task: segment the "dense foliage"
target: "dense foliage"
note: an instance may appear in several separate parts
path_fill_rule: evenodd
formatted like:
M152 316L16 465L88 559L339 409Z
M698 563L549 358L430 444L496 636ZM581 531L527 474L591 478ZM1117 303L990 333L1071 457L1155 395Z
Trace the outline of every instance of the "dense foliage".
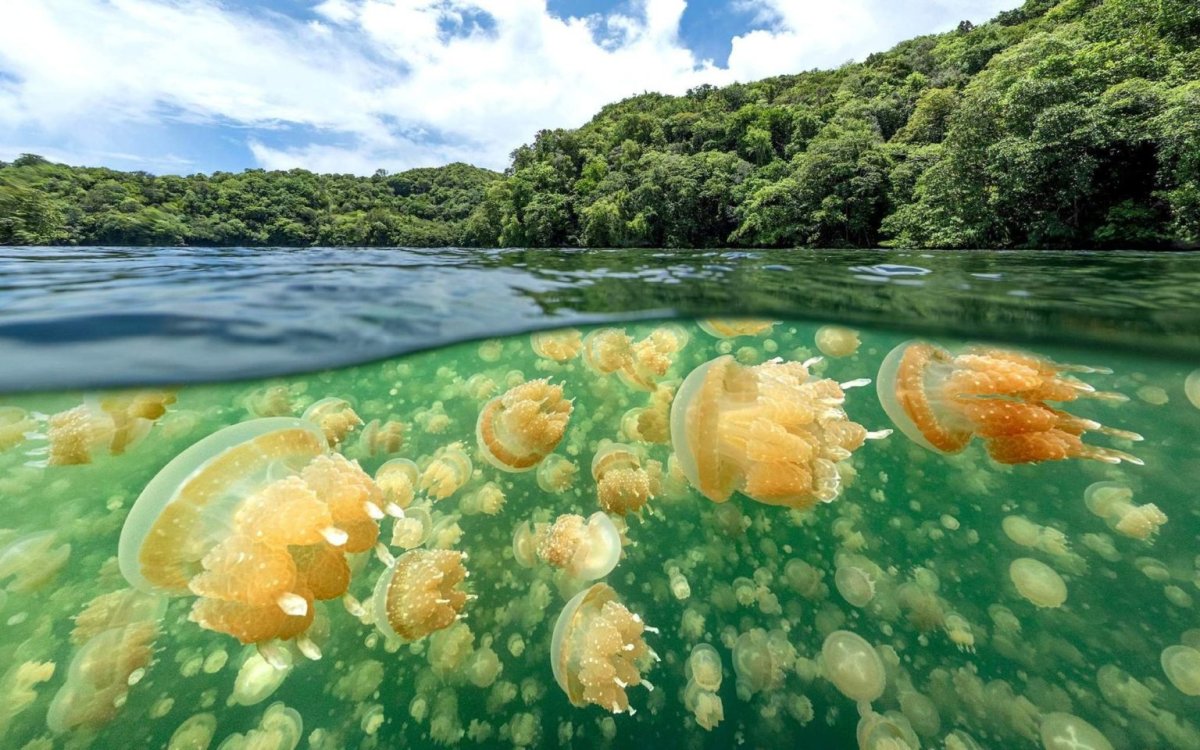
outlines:
M951 33L916 38L858 64L718 88L701 86L680 97L646 94L607 107L581 129L543 131L517 151L503 180L463 165L364 179L293 172L158 178L25 162L0 169L0 242L161 242L269 244L456 244L522 246L727 246L1120 247L1200 246L1200 4L1193 0L1027 0L1024 6L977 27L965 22Z

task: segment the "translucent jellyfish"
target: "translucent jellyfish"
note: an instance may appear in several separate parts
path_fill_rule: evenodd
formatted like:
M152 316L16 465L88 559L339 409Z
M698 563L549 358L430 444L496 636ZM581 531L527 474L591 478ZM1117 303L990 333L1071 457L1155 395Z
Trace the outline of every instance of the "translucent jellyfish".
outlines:
M863 569L854 565L847 564L838 566L834 578L835 586L843 599L853 606L859 608L867 606L875 596L875 580Z
M37 686L49 681L55 673L56 665L53 661L40 662L26 661L10 666L0 677L0 737L6 733L16 717L34 704L38 697Z
M578 467L573 461L559 454L551 454L538 464L536 472L536 478L539 488L550 494L560 494L570 489L578 472Z
M711 318L698 320L697 325L706 333L714 337L725 339L743 336L759 336L770 332L772 328L776 325L775 321L748 318L728 319Z
M1085 504L1093 514L1105 520L1109 527L1125 536L1146 541L1152 540L1161 526L1167 522L1168 518L1155 504L1150 503L1138 506L1132 502L1133 493L1128 487L1114 482L1098 482L1089 486L1084 493Z
M167 602L165 597L148 594L132 589L121 589L94 597L74 619L74 627L70 635L71 644L80 646L108 629L125 627L134 623L156 621L165 613Z
M1186 396L1190 403L1198 409L1200 409L1200 369L1196 369L1189 373L1185 380L1184 388Z
M523 567L530 568L536 563L538 544L539 540L529 521L523 521L514 528L512 548L516 562Z
M412 502L417 489L420 471L416 464L409 459L398 458L387 461L380 466L375 475L375 482L383 493L385 500L402 509L408 508Z
M132 676L149 665L153 657L153 643L158 633L157 621L143 621L104 631L87 642L75 652L68 669L65 683L54 696L47 711L46 724L54 734L61 734L76 728L99 729L111 721L124 703L131 685L138 680Z
M574 578L586 581L594 580L606 576L616 567L621 555L621 535L611 519L604 512L596 512L586 519L579 515L571 514L560 515L541 536L537 546L537 556L549 564L561 569Z
M760 628L754 628L739 635L734 643L732 659L737 685L738 697L747 701L756 693L774 691L783 686L786 675L795 662L795 651L782 631L774 630L768 632Z
M1010 564L1009 575L1019 594L1039 608L1058 608L1066 601L1068 592L1065 582L1056 571L1040 561L1030 558L1018 558Z
M281 686L293 668L293 661L290 650L280 650L277 655L273 655L273 663L268 661L256 650L248 649L236 676L233 689L228 701L229 705L251 706L265 701Z
M506 499L504 491L494 482L487 482L474 491L465 495L457 507L465 515L473 515L482 514L494 516L500 513L504 506Z
M197 596L189 617L203 627L232 635L246 644L301 637L312 621L312 601L342 596L349 584L349 570L344 554L369 549L377 542L378 519L384 517L382 494L358 465L336 454L327 456L324 435L311 422L286 418L271 418L240 423L202 439L172 460L147 485L129 513L121 533L118 554L121 572L133 586L145 592Z
M584 363L592 372L603 375L611 374L629 365L632 357L632 340L623 329L611 328L604 328L591 331L582 340Z
M463 565L464 553L448 550L413 549L403 554L380 577L374 590L373 610L377 627L386 634L393 633L408 641L414 641L454 623L468 597L458 586L468 575Z
M9 537L0 530L0 583L8 582L3 589L15 593L26 593L38 590L51 582L67 562L71 552L71 544L57 544L57 532L50 530Z
M655 329L643 339L630 345L629 355L624 364L618 371L619 376L626 385L639 390L652 392L656 389L658 381L665 377L673 363L675 357L686 345L689 339L687 332L682 327L675 325L667 325Z
M671 437L681 468L693 487L715 502L725 502L736 490L759 502L802 509L837 498L841 482L836 464L847 459L869 437L882 437L888 433L873 434L845 416L843 388L831 379L812 381L805 363L773 361L752 367L742 367L731 357L724 355L693 369L679 389L671 408Z
M957 355L930 343L912 340L898 346L883 360L877 381L879 400L895 425L915 443L939 453L956 453L964 449L974 436L982 439L990 456L999 463L1012 464L1079 458L1115 463L1126 461L1140 465L1142 460L1123 452L1082 443L1082 435L1092 431L1125 440L1141 440L1138 434L1106 427L1093 420L1078 417L1048 405L1090 398L1113 401L1126 400L1120 394L1096 391L1092 386L1066 374L1073 372L1105 372L1094 368L1059 364L1036 355L990 347L973 347Z
M428 540L431 534L433 523L432 516L426 507L409 507L403 518L398 518L394 522L391 540L392 546L409 549L421 546Z
M242 396L240 400L249 415L256 418L290 416L294 415L294 409L292 403L292 395L287 385L281 384L273 384L256 389Z
M670 384L660 384L651 392L648 405L628 410L623 416L621 422L621 429L626 438L634 441L657 444L667 444L670 440L670 408L677 386Z
M357 455L370 457L393 454L399 451L404 443L405 428L403 423L397 420L382 421L375 418L365 425L356 442Z
M859 333L853 329L837 326L823 326L816 331L815 342L819 351L826 356L837 358L848 357L856 353L860 345Z
M167 744L166 750L208 750L217 729L217 720L214 714L207 712L203 712L191 716L177 727Z
M1163 650L1160 661L1163 670L1167 678L1173 686L1183 694L1191 696L1200 696L1200 650L1184 645L1173 645Z
M853 632L842 630L829 633L822 646L822 659L826 676L843 695L861 704L873 702L882 695L886 681L886 673L881 659L870 643Z
M480 452L490 464L506 472L521 472L531 470L557 447L563 436L572 411L572 403L564 398L562 386L541 378L521 384L485 404L477 420L476 435Z
M301 418L317 425L321 430L328 444L336 447L356 428L362 425L362 420L347 400L335 397L326 397L313 403L304 412Z
M470 478L473 468L471 460L464 450L465 446L462 442L455 442L438 449L426 463L420 479L420 490L435 502L443 500L451 496L465 485Z
M576 595L566 605L558 617L552 638L551 661L554 677L574 706L595 704L614 713L633 712L626 693L627 688L643 684L652 689L651 685L641 677L656 657L643 638L646 627L639 616L630 612L618 599L614 590L605 584L598 583Z
M592 460L592 476L596 483L597 495L600 506L607 512L619 515L639 512L651 496L650 478L641 463L641 457L635 448L626 444L603 441Z
M276 702L267 708L257 727L244 734L236 733L229 736L218 746L217 750L294 750L300 742L303 732L303 722L299 713L280 702Z
M566 362L578 356L582 348L582 334L578 329L572 328L539 332L531 334L531 346L534 353L539 357L557 362Z
M901 713L890 711L883 715L867 710L861 717L856 730L857 747L861 750L918 750L921 746L918 738L907 718Z
M27 433L31 432L37 427L36 423L23 408L11 406L0 406L0 452L8 450L23 442Z
M974 653L975 649L975 638L969 622L961 615L955 612L950 612L945 615L943 626L950 640L959 650Z
M1043 714L1040 731L1043 750L1113 750L1113 746L1101 732L1089 723L1074 715L1058 712Z
M723 703L721 698L716 692L704 689L694 682L689 682L685 688L683 700L686 709L694 714L698 726L708 731L712 730L724 720Z
M685 675L688 680L696 683L701 689L713 692L719 691L722 681L722 664L719 654L713 646L706 643L695 645L685 665Z
M167 406L175 402L175 394L165 391L144 391L101 396L88 396L80 406L50 416L48 428L49 450L49 465L72 465L91 463L95 451L105 451L112 455L119 455L146 436L155 422L165 414Z
M421 408L414 412L413 418L417 425L428 435L441 435L452 427L452 421L445 411L443 401L434 401L430 406Z

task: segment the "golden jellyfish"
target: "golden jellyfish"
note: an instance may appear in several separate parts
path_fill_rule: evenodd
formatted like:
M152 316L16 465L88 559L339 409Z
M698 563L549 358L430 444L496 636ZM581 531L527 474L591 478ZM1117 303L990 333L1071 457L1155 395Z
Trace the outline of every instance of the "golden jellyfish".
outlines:
M329 445L336 447L356 428L363 425L363 421L354 410L347 400L335 397L327 397L319 400L310 405L303 413L302 418L317 425L323 433Z
M1130 488L1115 482L1098 482L1088 486L1084 494L1085 503L1091 513L1103 519L1112 529L1125 536L1145 541L1152 541L1162 525L1168 521L1167 516L1154 504L1150 503L1138 506L1132 502L1133 493Z
M601 328L589 332L582 341L584 363L593 372L603 375L611 374L629 365L632 358L633 341L622 328Z
M9 449L23 442L27 433L31 432L37 427L36 423L25 410L18 407L8 406L0 406L0 453Z
M1143 461L1122 451L1085 444L1082 439L1086 432L1096 432L1120 439L1141 441L1141 435L1108 427L1049 405L1087 398L1114 401L1127 400L1119 394L1099 391L1068 373L1107 372L1096 368L1060 364L1032 354L991 347L972 347L957 355L928 342L910 341L893 348L882 363L877 381L879 400L895 425L912 441L935 452L952 454L963 450L975 436L982 439L990 456L999 463L1015 464L1075 458L1091 459L1113 464L1125 461L1140 465Z
M649 474L642 467L639 453L632 446L603 440L592 460L592 476L595 481L599 503L604 511L618 515L629 513L638 513L652 495Z
M1040 736L1044 750L1113 750L1113 746L1099 730L1084 720L1071 714L1059 712L1051 712L1041 716Z
M374 590L373 610L377 627L385 634L394 634L407 641L414 641L454 623L467 600L467 595L458 587L468 575L463 563L464 553L450 550L413 549L403 554L381 575Z
M701 689L714 692L718 691L722 682L722 664L719 654L712 645L705 643L694 646L685 666L685 677L689 680L695 682Z
M507 498L502 488L495 482L487 482L475 490L467 494L459 504L459 510L466 515L474 515L483 514L493 516L499 514L503 508Z
M437 450L425 465L420 480L419 489L435 502L447 499L460 489L469 481L473 468L471 460L464 450L465 446L462 442L454 442Z
M294 410L292 403L292 394L288 386L283 384L273 384L256 389L244 395L241 399L241 403L251 417L259 418L268 417L293 416Z
M38 697L37 686L47 682L52 678L56 670L56 664L51 661L42 662L26 661L13 664L0 677L0 736L4 736L13 723L15 718L35 703Z
M673 324L656 328L644 338L630 345L629 354L624 363L618 371L619 376L626 385L639 390L653 392L657 386L657 382L666 376L677 355L688 343L689 337L685 329Z
M622 432L627 439L645 443L666 444L670 441L670 409L678 383L674 384L659 384L653 391L646 406L633 408L626 412L621 421Z
M1057 572L1046 564L1032 558L1018 558L1011 563L1009 570L1010 577L1019 594L1039 608L1058 608L1066 601L1068 592L1065 582Z
M562 386L550 383L548 379L537 379L520 384L484 405L477 420L476 434L479 451L490 464L506 472L524 472L532 469L557 447L563 436L573 408L571 401L564 398Z
M885 437L890 431L872 433L846 417L843 407L844 388L833 380L810 380L807 363L772 361L746 368L726 354L699 366L682 382L671 408L671 437L681 469L693 487L714 502L726 502L736 490L761 503L804 509L835 499L842 489L838 466L869 438Z
M347 592L350 574L345 554L368 550L377 542L378 520L384 516L382 493L356 463L328 451L322 431L310 421L287 418L269 418L236 424L204 438L174 458L147 485L132 508L121 531L117 558L123 575L135 588L150 593L196 596L189 618L203 627L234 636L244 643L263 644L274 639L301 639L313 620L312 601L335 598Z
M61 734L77 728L96 730L110 722L122 706L131 687L153 659L153 643L158 633L157 621L140 621L119 627L107 629L85 643L74 655L68 669L66 681L55 695L47 711L46 723L53 733Z
M431 536L433 525L432 515L425 506L408 507L403 518L397 518L394 522L391 540L391 545L407 549L412 549L423 545Z
M777 322L769 320L748 318L728 319L714 319L702 319L697 321L697 326L706 333L714 337L724 339L746 336L759 336L770 332Z
M126 588L96 596L86 604L84 608L74 619L74 627L70 635L70 640L73 645L80 646L107 630L124 627L139 622L150 622L159 620L165 613L167 602L164 597Z
M168 742L166 750L207 750L217 729L217 720L214 714L207 712L203 712L191 716L178 726Z
M57 544L57 532L49 530L20 535L6 530L0 530L0 583L5 583L4 590L16 593L26 593L38 590L51 582L67 562L72 549L69 543Z
M406 509L412 504L417 488L420 475L420 470L413 461L401 458L387 461L378 468L375 475L375 481L382 492L386 501L402 509Z
M540 536L537 547L537 556L554 567L562 569L573 578L586 581L598 579L607 575L615 568L621 557L621 534L611 519L604 512L596 512L586 519L577 514L562 514Z
M303 734L303 722L300 713L280 702L276 702L266 709L257 727L244 734L236 733L229 736L218 746L217 750L293 750L298 746Z
M391 420L383 421L375 419L365 425L357 441L357 455L371 457L396 453L400 450L404 443L405 425L397 420Z
M232 692L227 701L228 705L253 706L266 700L281 686L293 668L293 660L290 651L280 650L277 655L273 655L273 662L268 661L261 654L254 650L248 650L236 675Z
M882 696L886 683L886 673L881 659L869 642L851 631L841 630L830 633L824 641L821 654L826 676L842 694L860 704L868 704Z
M840 358L851 356L856 353L861 343L858 332L852 329L839 326L823 326L815 333L815 342L818 350L827 357Z
M560 494L570 489L578 472L578 467L573 461L559 454L551 454L538 465L536 471L536 480L540 489L551 494Z
M515 527L512 542L512 549L515 561L522 567L531 568L535 564L537 557L538 537L529 521L524 521Z
M113 456L119 455L146 436L155 422L165 414L167 407L175 402L175 395L168 391L142 391L101 396L88 396L81 405L50 416L48 432L50 465L74 465L91 463L95 451L102 450Z
M698 644L692 651L685 665L685 676L688 681L685 687L683 700L686 708L693 713L699 726L709 731L716 727L724 718L723 705L718 693L722 680L722 667L720 657L715 648L708 644Z
M796 657L795 648L787 641L786 634L779 630L766 631L760 628L754 628L739 635L734 643L732 659L736 679L738 696L743 700L750 700L755 693L776 691L784 685L786 675L793 667Z
M629 611L618 599L615 591L606 584L598 583L579 593L567 603L557 619L551 644L551 664L555 679L573 705L581 707L592 703L614 713L634 713L626 692L628 688L644 684L649 690L654 687L641 676L657 657L644 641L643 632L658 632L645 625L639 616Z
M1174 645L1162 650L1160 661L1164 673L1171 684L1184 695L1193 696L1200 696L1200 650L1186 645Z
M531 347L534 353L539 357L557 362L566 362L578 357L583 346L581 332L574 328L556 330L531 333Z

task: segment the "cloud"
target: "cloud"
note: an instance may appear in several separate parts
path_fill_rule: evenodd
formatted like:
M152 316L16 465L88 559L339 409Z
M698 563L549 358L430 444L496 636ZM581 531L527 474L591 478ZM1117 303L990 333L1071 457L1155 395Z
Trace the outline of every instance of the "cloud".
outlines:
M224 0L6 0L0 7L0 143L36 142L83 155L130 151L129 133L154 127L207 126L234 135L260 165L365 173L462 160L495 168L506 166L509 152L543 128L579 126L603 105L643 91L679 93L700 83L720 84L844 62L904 37L884 23L902 15L905 7L924 9L916 22L937 23L982 7L1013 6L1017 0L742 0L759 15L759 29L736 37L727 68L697 59L678 34L686 0L630 0L607 12L574 17L550 13L545 0L309 0L301 17L291 17ZM145 169L162 169L160 154L144 153ZM275 130L303 137L268 137Z

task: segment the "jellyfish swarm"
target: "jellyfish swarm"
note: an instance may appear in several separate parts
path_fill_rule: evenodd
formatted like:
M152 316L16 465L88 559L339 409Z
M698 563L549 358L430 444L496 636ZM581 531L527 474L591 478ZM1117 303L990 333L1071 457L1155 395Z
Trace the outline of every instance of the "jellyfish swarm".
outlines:
M682 382L671 408L671 437L681 469L693 487L714 502L726 502L736 490L759 502L801 509L832 500L841 492L837 464L847 459L867 438L887 435L871 433L847 417L843 409L844 391L834 380L811 380L805 363L773 361L746 368L726 354L699 366Z
M550 383L546 378L520 384L487 403L481 411L475 428L479 451L489 463L505 472L524 472L534 468L557 447L563 436L572 411L572 403L564 398L562 386Z
M371 549L378 537L378 520L384 516L382 492L356 464L336 454L329 455L323 431L311 422L288 418L269 418L239 423L206 437L177 456L146 486L128 515L119 541L118 560L125 579L144 592L197 596L189 617L203 627L234 636L244 643L262 643L277 638L285 640L300 637L312 622L312 601L339 597L348 589L350 572L344 554Z
M1116 463L1126 461L1140 465L1142 461L1124 452L1085 444L1081 437L1090 431L1133 441L1142 439L1138 434L1106 427L1097 422L1073 415L1049 405L1089 398L1117 401L1125 400L1120 394L1096 391L1093 387L1067 374L1071 372L1104 372L1094 368L1060 364L1034 355L991 347L972 347L957 355L928 342L910 341L893 348L882 363L877 381L880 402L896 426L915 443L939 453L956 453L964 449L974 436L982 439L990 456L999 463L1012 464L1080 458Z
M551 661L554 677L573 705L581 707L593 703L615 713L635 712L629 703L626 688L642 684L653 687L640 676L656 657L642 637L646 627L638 615L631 613L617 598L615 591L605 584L599 583L579 593L566 604L555 625L551 648Z
M454 623L468 597L458 587L468 574L462 563L465 554L450 550L413 549L401 555L379 578L373 593L373 610L377 626L384 634L394 634L407 641L414 641Z
M616 567L621 555L621 535L613 522L604 512L595 512L587 519L575 514L562 514L545 531L538 542L537 555L552 566L562 569L574 578L587 581L604 577Z

